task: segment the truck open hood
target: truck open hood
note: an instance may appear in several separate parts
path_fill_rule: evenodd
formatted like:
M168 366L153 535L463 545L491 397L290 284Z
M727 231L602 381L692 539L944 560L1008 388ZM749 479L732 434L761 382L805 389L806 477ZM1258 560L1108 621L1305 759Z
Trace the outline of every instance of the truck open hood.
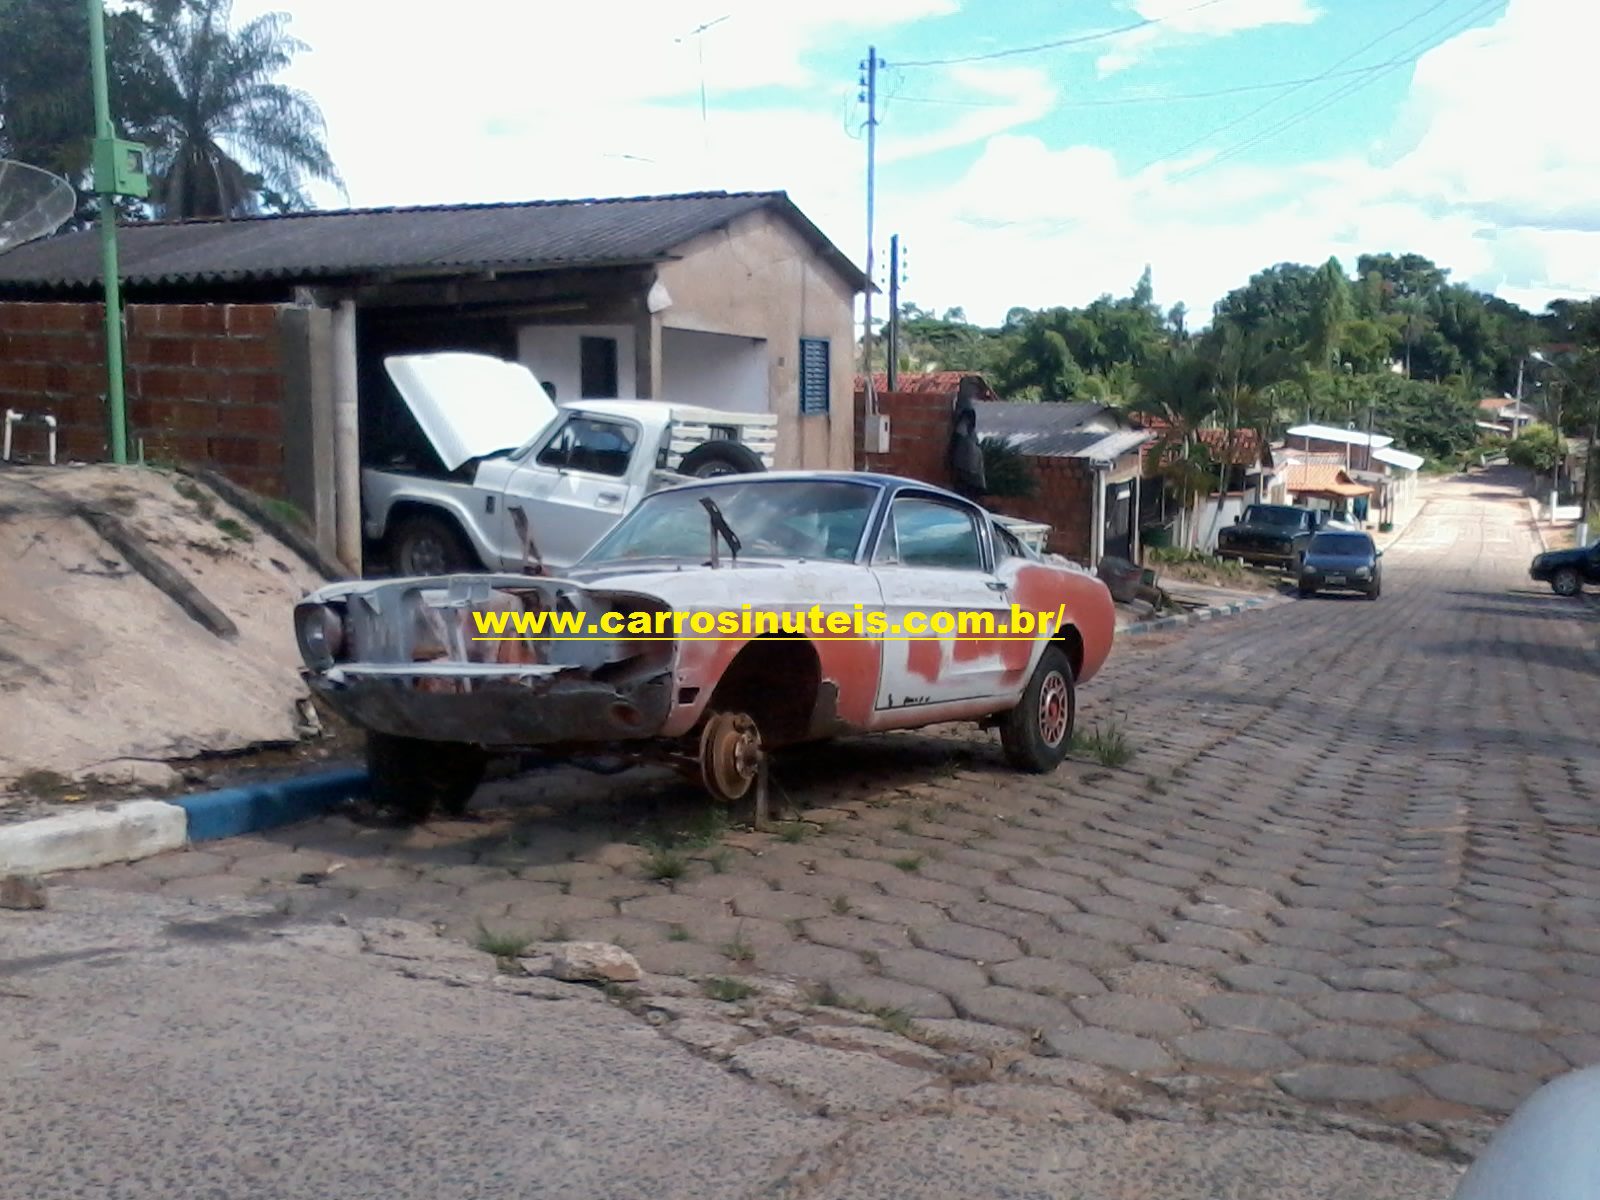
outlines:
M467 461L523 445L547 428L557 416L557 408L533 373L523 365L483 354L461 351L386 357L385 368L400 394L447 469L453 471Z

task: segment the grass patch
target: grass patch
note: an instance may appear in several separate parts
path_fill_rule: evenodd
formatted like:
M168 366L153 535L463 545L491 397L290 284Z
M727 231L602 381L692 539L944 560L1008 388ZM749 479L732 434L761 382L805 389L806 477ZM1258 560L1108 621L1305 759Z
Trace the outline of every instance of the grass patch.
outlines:
M202 516L208 520L214 518L217 510L215 498L208 489L204 488L195 481L186 477L180 477L174 480L174 490L178 495L196 505Z
M852 909L851 901L847 895L843 894L839 894L833 898L831 906L834 913L838 915L847 915Z
M877 1018L884 1029L902 1036L910 1035L912 1018L911 1014L900 1008L877 1008L870 1013Z
M777 835L782 842L793 844L799 843L805 840L813 834L813 829L804 822L792 821L783 823L778 827Z
M672 925L667 936L669 941L678 942L687 942L692 940L692 936L688 930L681 925Z
M480 924L475 944L477 949L498 959L517 958L533 942L532 937L524 933L505 931L493 931Z
M726 977L711 977L702 982L702 991L708 998L725 1003L733 1003L747 999L755 994L755 988L744 981Z
M907 855L892 860L892 865L905 872L912 873L919 871L924 861L924 855Z
M741 932L732 940L722 945L719 950L724 956L735 962L742 963L747 963L755 959L755 947L745 938Z
M219 517L214 519L213 524L227 540L249 543L254 542L254 534L247 526L232 517Z
M74 785L68 777L56 771L45 769L38 769L25 772L16 778L12 785L12 790L17 793L30 795L42 799L59 799L74 791Z
M895 831L905 834L910 835L915 833L915 824L912 818L908 816L897 821L893 827Z
M309 529L310 523L306 516L299 507L289 501L274 497L263 496L258 499L261 507L277 520L290 527L305 531Z
M705 857L713 873L718 874L726 873L732 864L733 860L733 852L726 847L719 847Z
M1104 726L1096 726L1086 735L1073 734L1073 751L1091 758L1107 768L1119 768L1124 766L1135 757L1135 750L1119 726L1113 723Z
M840 1008L848 1007L831 982L825 981L812 989L812 1003L817 1006Z
M658 845L648 849L642 865L644 873L647 878L662 882L666 882L685 877L689 868L689 858L678 850Z

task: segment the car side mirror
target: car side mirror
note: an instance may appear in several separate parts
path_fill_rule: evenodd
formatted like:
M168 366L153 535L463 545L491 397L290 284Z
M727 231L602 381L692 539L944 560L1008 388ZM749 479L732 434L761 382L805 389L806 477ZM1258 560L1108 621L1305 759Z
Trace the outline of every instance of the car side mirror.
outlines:
M1241 514L1235 517L1233 524L1237 525L1241 524L1243 519Z
M1377 549L1375 552L1375 557L1379 558L1383 557L1384 553L1383 549Z

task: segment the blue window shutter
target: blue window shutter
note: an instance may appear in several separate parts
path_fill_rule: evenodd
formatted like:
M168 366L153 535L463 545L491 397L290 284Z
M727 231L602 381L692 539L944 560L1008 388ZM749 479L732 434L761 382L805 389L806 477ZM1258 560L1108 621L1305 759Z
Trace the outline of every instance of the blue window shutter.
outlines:
M824 338L801 338L799 360L799 410L802 415L825 414L829 412L830 370L830 342Z

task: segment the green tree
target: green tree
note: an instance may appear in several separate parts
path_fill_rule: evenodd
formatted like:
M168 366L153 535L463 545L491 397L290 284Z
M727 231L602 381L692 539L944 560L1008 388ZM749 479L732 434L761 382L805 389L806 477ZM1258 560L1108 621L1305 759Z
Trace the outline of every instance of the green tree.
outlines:
M1336 367L1339 363L1344 331L1350 319L1351 307L1348 282L1337 258L1331 258L1318 270L1311 287L1312 306L1307 329L1307 357L1318 370Z
M1217 410L1214 364L1190 349L1169 346L1154 356L1139 372L1138 395L1132 410L1137 414L1156 418L1162 427L1152 456L1160 475L1179 500L1183 524L1183 544L1192 548L1199 528L1192 515L1196 500L1211 487L1212 461L1201 435Z
M306 46L286 33L289 17L281 13L266 14L231 30L231 0L189 0L153 33L152 47L163 68L154 99L157 115L153 125L156 178L152 200L163 217L230 217L260 210L264 197L275 199L278 207L296 209L309 206L302 186L311 179L344 186L325 146L326 128L321 112L311 97L274 80Z
M1508 460L1513 464L1528 470L1541 477L1553 475L1563 458L1563 440L1556 430L1542 423L1534 423L1525 427L1521 434L1509 443L1506 451Z

